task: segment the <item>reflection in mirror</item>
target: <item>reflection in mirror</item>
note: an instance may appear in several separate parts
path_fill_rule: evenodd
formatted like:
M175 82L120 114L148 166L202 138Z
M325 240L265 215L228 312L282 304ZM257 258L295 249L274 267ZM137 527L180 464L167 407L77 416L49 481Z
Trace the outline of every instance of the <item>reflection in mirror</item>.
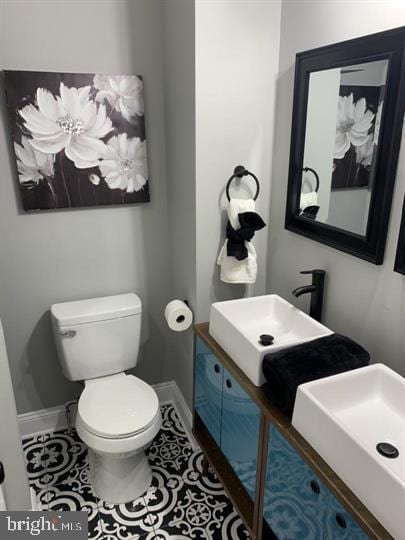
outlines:
M388 59L325 70L310 72L307 107L305 140L299 214L302 217L330 225L362 236L366 236L370 203L374 180L376 159L379 140L379 128L383 105L388 63Z

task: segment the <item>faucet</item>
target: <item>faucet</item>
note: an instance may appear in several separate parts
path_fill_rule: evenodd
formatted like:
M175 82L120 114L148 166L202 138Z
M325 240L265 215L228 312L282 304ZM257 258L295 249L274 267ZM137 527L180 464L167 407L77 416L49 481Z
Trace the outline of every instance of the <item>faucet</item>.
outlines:
M316 269L312 270L299 272L302 274L312 274L312 284L310 285L298 287L291 292L297 298L306 293L311 293L310 316L321 323L322 315L323 301L324 289L325 271L320 269Z

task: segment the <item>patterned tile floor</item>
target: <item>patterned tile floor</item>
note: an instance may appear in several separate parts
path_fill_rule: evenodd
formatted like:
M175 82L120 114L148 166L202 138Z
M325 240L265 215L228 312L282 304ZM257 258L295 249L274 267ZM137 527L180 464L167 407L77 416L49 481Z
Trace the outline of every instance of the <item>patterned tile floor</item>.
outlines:
M162 429L146 452L153 471L153 484L144 495L129 503L113 505L98 499L93 493L90 483L87 450L74 430L70 433L66 430L22 439L30 484L34 489L44 509L60 511L67 510L87 510L89 517L89 538L96 540L178 540L223 539L228 540L247 539L248 535L241 521L215 475L210 471L206 477L202 473L202 452L198 449L193 451L184 429L173 406L169 404L162 406Z

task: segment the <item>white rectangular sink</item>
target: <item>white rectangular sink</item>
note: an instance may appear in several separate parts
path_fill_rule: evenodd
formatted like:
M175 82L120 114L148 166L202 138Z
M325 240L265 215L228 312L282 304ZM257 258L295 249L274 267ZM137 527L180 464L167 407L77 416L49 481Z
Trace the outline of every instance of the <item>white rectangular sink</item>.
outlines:
M211 309L209 327L209 332L240 368L256 386L261 386L265 381L262 371L262 361L265 354L321 337L333 332L279 296L271 293L270 295L213 303ZM259 339L261 334L271 334L274 338L274 344L267 346L261 345Z
M383 364L376 364L304 384L298 388L292 423L297 430L332 468L396 540L405 540L405 379ZM377 450L377 445L382 442L390 444L399 451L398 457L391 458L381 455Z

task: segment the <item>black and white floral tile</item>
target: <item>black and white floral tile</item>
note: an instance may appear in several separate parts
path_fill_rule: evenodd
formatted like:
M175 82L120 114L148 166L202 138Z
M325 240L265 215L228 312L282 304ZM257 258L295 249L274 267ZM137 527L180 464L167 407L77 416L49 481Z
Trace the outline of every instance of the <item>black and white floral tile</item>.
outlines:
M89 538L96 540L192 540L209 539L242 540L248 538L248 533L212 470L206 475L202 474L203 456L200 449L193 449L173 406L169 404L161 407L163 421L161 430L147 451L153 472L152 485L144 495L129 503L113 505L100 500L94 495L90 484L88 460L86 447L75 431L64 430L22 439L23 443L29 480L37 495L43 509L60 511L67 510L87 510L89 523Z

